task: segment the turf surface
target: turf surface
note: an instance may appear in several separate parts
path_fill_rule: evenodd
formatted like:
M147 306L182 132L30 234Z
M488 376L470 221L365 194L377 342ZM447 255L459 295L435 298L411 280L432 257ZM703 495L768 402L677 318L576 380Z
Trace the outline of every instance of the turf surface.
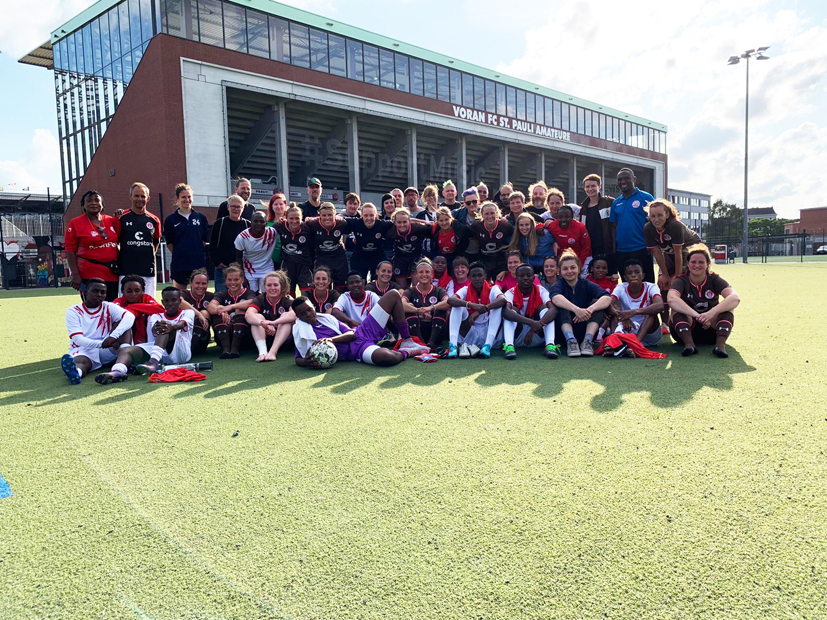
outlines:
M0 501L0 618L114 618L820 618L827 617L827 456L826 354L819 342L827 296L827 264L720 266L719 270L742 295L727 361L714 360L708 347L689 360L667 344L668 360L543 359L539 350L519 351L518 361L441 361L433 365L410 361L389 370L342 363L325 372L298 369L286 353L274 364L256 365L251 358L219 362L204 384L154 385L139 377L107 388L88 380L71 387L57 367L67 341L62 314L75 299L71 294L0 294L0 471L14 494Z

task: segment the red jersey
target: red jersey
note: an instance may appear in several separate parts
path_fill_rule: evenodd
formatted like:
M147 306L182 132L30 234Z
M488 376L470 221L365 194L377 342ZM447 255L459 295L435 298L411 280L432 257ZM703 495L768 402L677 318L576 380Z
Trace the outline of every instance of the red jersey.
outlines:
M101 214L101 226L94 226L86 215L79 216L70 221L65 232L65 250L76 254L78 267L82 279L100 278L106 281L117 281L118 277L106 266L97 263L110 263L118 261L118 238L120 234L120 222L117 218ZM96 261L92 262L86 258Z
M560 254L566 249L571 248L580 258L581 264L585 264L587 259L592 256L591 242L585 225L573 219L568 227L564 229L560 226L559 221L555 220L550 222L546 225L560 248Z
M125 297L120 297L112 302L128 311L136 317L133 327L133 344L139 344L148 342L147 323L149 315L165 312L163 306L157 302L155 298L144 293L140 301L132 304L127 304Z
M587 279L589 281L594 283L607 292L611 294L618 283L609 278L604 278L597 280L590 274Z

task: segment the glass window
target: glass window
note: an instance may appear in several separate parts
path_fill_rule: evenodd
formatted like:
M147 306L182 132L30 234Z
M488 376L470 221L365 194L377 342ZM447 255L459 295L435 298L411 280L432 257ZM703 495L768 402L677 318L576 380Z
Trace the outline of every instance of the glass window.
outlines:
M474 107L474 95L473 76L466 74L462 74L461 81L462 79L462 105L469 107Z
M474 76L473 80L474 82L474 107L480 110L485 110L485 83L483 79L479 77Z
M574 105L570 105L570 131L578 132L578 108ZM581 112L583 110L579 110Z
M269 17L270 58L277 61L286 63L290 63L290 39L289 26L288 21L270 16Z
M489 113L496 113L496 86L494 82L486 79L484 83L485 93L485 110Z
M143 47L137 47L132 52L133 63L132 61L133 70L133 74L137 69L140 61L143 55Z
M119 58L121 54L119 19L119 7L115 7L109 11L109 21L110 35L112 54L112 60Z
M140 0L142 42L150 41L153 35L152 12L151 0Z
M378 48L367 45L363 45L364 71L364 78L365 82L370 84L379 85L380 81L379 60Z
M225 45L227 49L247 53L247 35L245 13L245 9L237 5L230 3L223 3L224 15L224 27Z
M310 49L308 28L291 22L289 25L290 35L290 39L291 61L294 65L306 68L310 68Z
M91 24L92 52L93 66L95 74L100 75L102 68L102 53L100 43L100 29L98 20L94 20Z
M436 66L426 62L424 65L424 96L429 98L436 99L437 93Z
M186 7L184 14L183 27L188 30L185 35L188 38L194 41L200 41L199 13L199 9L197 0L183 0L184 3L189 2L190 6L190 10L188 18L187 17ZM188 32L190 28L192 32Z
M68 46L68 65L69 71L73 72L77 72L76 51L76 44L74 34L67 36Z
M63 69L62 62L61 49L63 40L53 44L54 65L55 69ZM60 101L58 98L57 102L58 108L60 105ZM60 113L58 109L58 120L60 117ZM61 92L60 87L58 87L58 92Z
M504 85L497 83L496 86L496 113L501 116L505 116L507 114L506 97L506 88Z
M224 39L222 19L222 3L218 0L199 0L198 5L198 14L200 41L206 44L224 47Z
M360 81L364 81L363 55L362 43L349 39L347 41L347 77Z
M516 91L514 88L510 87L506 87L506 96L507 108L506 113L508 117L515 118L517 114Z
M405 92L410 92L409 69L408 57L402 54L395 53L395 73L396 89Z
M450 70L451 94L451 103L462 105L462 94L461 73L458 71Z
M247 8L247 38L249 53L264 58L269 58L270 53L269 48L269 37L267 15Z
M137 47L141 42L141 30L140 7L139 8L140 0L128 0L129 6L129 21L130 27L131 47Z
M438 65L437 69L438 99L442 101L449 102L450 100L450 84L449 69Z
M591 136L592 134L592 116L591 111L587 110L585 112L585 123L584 134Z
M93 73L92 49L91 32L91 27L88 25L82 30L83 38L84 71L89 74Z
M133 73L132 56L131 52L127 54L124 54L121 60L123 67L123 81L128 83L132 79Z
M169 35L183 37L185 34L182 25L182 21L183 17L182 12L182 0L163 0L162 5L162 20L161 27L163 32Z
M310 28L310 53L311 69L325 72L329 71L328 43L327 38L327 34L328 33Z
M561 103L561 128L566 131L570 131L570 123L569 114L570 108L569 104Z
M564 127L562 117L562 102L555 100L553 102L553 113L554 127L561 129Z
M330 73L337 76L346 77L346 64L345 41L344 37L332 34L328 34L330 70Z
M581 134L585 134L585 116L583 108L577 107L577 127L576 131Z
M521 120L526 120L526 93L521 90L517 90L516 92L517 114L517 118Z
M395 70L393 54L394 53L380 48L379 53L380 77L380 86L393 89L395 88Z
M123 72L121 60L117 59L112 63L113 77L116 81L121 82L123 81Z
M530 122L536 122L535 104L535 98L534 94L530 93L526 93L526 119Z
M424 88L423 61L417 59L411 58L410 61L411 87L411 93L422 96Z
M536 106L535 109L535 119L536 123L543 125L545 124L544 97L537 95L535 97Z
M106 13L99 18L99 29L101 41L102 65L104 67L111 63L112 58L111 51L110 35L108 18Z

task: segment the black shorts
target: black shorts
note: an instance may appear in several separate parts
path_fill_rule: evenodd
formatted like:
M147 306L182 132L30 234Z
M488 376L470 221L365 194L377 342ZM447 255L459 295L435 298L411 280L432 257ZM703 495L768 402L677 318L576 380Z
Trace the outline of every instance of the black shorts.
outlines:
M190 278L193 270L181 270L179 271L172 271L171 274L172 280L176 283L185 286L189 284Z
M287 274L291 289L291 294L295 292L297 285L301 291L306 291L312 288L312 272L311 265L292 262L283 258L281 265L281 269L285 271Z
M324 266L329 268L331 272L333 286L337 288L344 288L346 285L347 275L349 268L346 256L342 256L341 258L337 258L329 257L330 258L318 257L315 263L315 269Z

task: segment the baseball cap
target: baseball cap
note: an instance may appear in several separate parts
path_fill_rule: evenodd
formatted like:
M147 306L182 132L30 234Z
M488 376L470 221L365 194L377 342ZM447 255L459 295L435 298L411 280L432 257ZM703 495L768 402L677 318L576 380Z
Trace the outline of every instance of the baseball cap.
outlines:
M412 186L410 186L405 189L403 194L406 195L410 192L416 193L418 195L419 193L417 188Z
M317 185L321 188L322 184L317 177L313 177L309 179L308 178L307 186Z

